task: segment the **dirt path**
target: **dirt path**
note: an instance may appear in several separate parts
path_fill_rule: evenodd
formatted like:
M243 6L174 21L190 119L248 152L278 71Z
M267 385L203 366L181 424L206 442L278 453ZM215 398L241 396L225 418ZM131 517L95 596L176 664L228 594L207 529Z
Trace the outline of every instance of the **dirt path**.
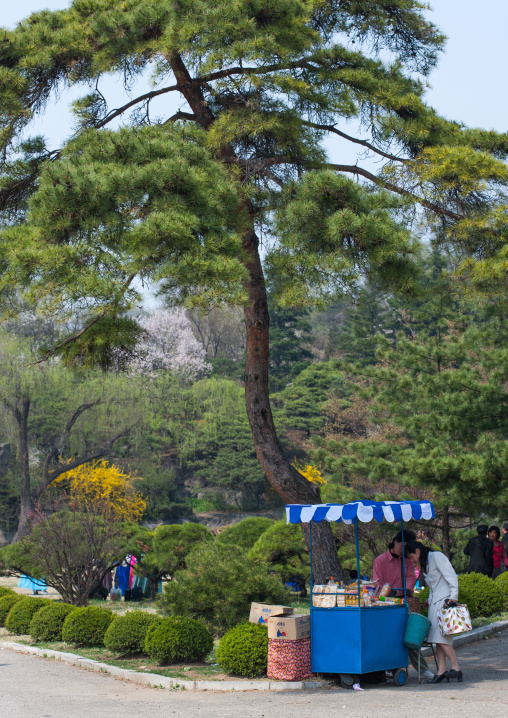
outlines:
M238 718L321 718L328 715L356 718L472 718L479 715L508 716L508 630L486 640L466 646L459 653L460 664L465 674L465 682L461 684L418 685L413 671L405 688L396 688L391 685L371 687L360 693L335 689L307 692L185 693L145 688L63 664L24 655L0 648L0 697L1 715L10 718L88 718L95 716L114 718L124 715L136 715L142 718L159 718L163 715L173 718Z

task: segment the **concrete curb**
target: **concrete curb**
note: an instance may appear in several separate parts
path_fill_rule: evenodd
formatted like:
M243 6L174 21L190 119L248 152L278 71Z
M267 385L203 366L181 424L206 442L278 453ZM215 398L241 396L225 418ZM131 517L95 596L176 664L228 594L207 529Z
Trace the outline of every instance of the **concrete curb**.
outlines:
M481 640L495 632L498 632L508 628L508 621L499 621L473 630L467 633L455 636L453 640L453 647L456 649L473 642ZM432 648L426 648L422 650L422 655L427 656L432 656Z
M145 686L175 691L183 690L194 691L219 691L223 692L254 691L276 691L320 689L330 684L326 681L297 681L291 682L264 680L238 680L224 681L175 679L151 673L141 673L137 671L118 667L82 657L77 654L39 648L13 642L0 642L0 647L18 652L60 661L92 671L108 675ZM491 634L508 628L508 621L500 621L455 637L453 643L456 648L481 640ZM421 653L426 656L432 655L432 649L426 648Z
M0 647L18 652L61 661L92 671L111 675L119 679L150 687L172 690L237 692L242 691L264 691L271 690L279 691L313 689L319 689L325 685L325 681L299 681L291 682L264 680L246 680L216 681L175 679L151 673L141 673L137 671L122 668L85 658L76 654L40 648L13 642L1 642Z

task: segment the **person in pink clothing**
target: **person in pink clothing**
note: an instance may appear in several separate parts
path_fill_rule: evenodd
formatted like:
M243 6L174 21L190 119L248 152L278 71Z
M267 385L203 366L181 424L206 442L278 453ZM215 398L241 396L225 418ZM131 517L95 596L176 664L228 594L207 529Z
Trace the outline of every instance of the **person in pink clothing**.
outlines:
M402 532L399 532L388 546L388 550L375 559L373 567L373 580L379 587L389 583L391 589L390 596L403 596L403 590L402 563L405 545L408 541L412 541L416 539L416 534L412 531L408 530L403 533L404 543L402 540ZM404 561L406 580L406 591L411 596L416 583L416 574L413 562L406 558Z
M388 550L376 558L373 565L373 580L379 588L388 583L391 589L389 596L403 596L402 560L404 560L406 587L406 594L411 596L416 583L415 564L408 558L403 558L404 554L405 544L416 539L415 533L409 529L397 534L389 545ZM420 669L425 678L430 679L434 677L424 657L420 655ZM414 668L418 671L418 651L414 649L408 649L409 659Z

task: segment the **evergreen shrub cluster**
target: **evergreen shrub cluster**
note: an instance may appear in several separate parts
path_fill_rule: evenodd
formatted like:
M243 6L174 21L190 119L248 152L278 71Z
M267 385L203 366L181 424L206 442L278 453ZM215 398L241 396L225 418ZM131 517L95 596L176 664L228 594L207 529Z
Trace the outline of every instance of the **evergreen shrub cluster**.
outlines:
M13 590L5 587L1 587L0 585L0 599L8 595L17 595Z
M114 621L109 625L104 637L104 644L107 649L116 654L121 655L132 653L140 653L144 652L146 634L149 628L161 620L158 616L138 610L129 612L125 615L116 617Z
M30 622L29 628L29 632L32 638L37 641L61 641L63 625L68 615L73 611L77 610L76 606L70 604L58 602L52 602L52 603L39 609L33 616Z
M238 546L244 550L250 550L263 533L276 521L266 517L250 517L224 529L217 537L217 542L223 544L233 546Z
M10 611L14 604L24 599L23 597L15 593L12 595L6 595L0 598L0 626L5 626L5 622L8 615Z
M221 640L217 652L217 659L221 667L227 672L242 676L255 677L266 672L267 666L268 640L268 633L265 627L250 623L243 623L228 631Z
M104 636L110 624L114 619L113 613L109 610L91 606L82 608L78 608L70 613L64 621L62 632L62 640L78 646L83 645L95 646L104 644Z
M223 635L226 631L242 622L249 613L251 602L261 602L279 604L286 604L291 600L289 593L282 584L279 577L270 575L267 564L261 561L253 564L248 560L247 555L236 546L228 546L213 542L197 546L186 558L187 569L177 572L175 579L166 585L161 600L162 609L171 615L187 616L199 619L213 635Z
M161 664L168 664L183 661L202 661L213 648L213 637L202 624L191 618L179 616L162 619L148 628L145 641L145 652L154 660Z
M19 601L15 602L9 612L5 620L5 628L11 633L18 635L29 634L30 623L35 613L45 606L51 603L51 599L34 598L24 597Z
M459 584L459 590L465 590L473 600L476 605L476 616L470 613L472 617L481 616L489 616L503 610L505 602L505 594L500 584L483 574L474 573L460 574L458 578Z
M500 586L503 591L505 600L504 605L504 610L508 612L508 571L506 571L499 575L495 580L496 585Z

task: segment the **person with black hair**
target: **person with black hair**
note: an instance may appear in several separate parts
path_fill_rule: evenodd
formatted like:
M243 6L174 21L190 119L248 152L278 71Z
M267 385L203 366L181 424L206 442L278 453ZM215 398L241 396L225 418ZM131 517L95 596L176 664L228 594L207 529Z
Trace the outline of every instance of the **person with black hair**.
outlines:
M426 641L436 644L436 652L438 667L438 673L432 678L426 682L434 685L446 679L448 683L452 678L457 678L458 682L462 682L463 678L453 646L453 636L443 636L438 625L437 614L441 608L457 605L458 597L458 581L457 576L448 558L442 553L438 551L432 551L419 541L414 540L407 543L405 549L405 556L418 566L424 575L429 591L429 597L426 603L428 607L428 616L431 626ZM446 666L447 657L451 664L451 669L447 671Z
M406 595L411 596L416 583L416 573L413 563L407 558L403 559L406 542L416 540L416 534L410 530L405 531L397 533L389 545L388 550L376 558L373 565L373 580L379 588L388 583L391 589L389 596L403 596L403 581L402 570L403 564L405 569ZM424 657L420 655L420 669L424 677L430 678L434 675L430 670ZM412 665L418 670L418 650L409 648L409 658Z
M494 569L493 556L493 544L487 536L488 528L487 524L483 524L478 526L476 530L478 535L470 539L464 550L464 554L470 557L468 571L480 573L491 577Z
M504 572L505 568L508 567L508 556L506 552L505 546L501 540L500 542L500 529L496 526L491 526L488 530L488 535L493 545L493 567L492 578L494 579L499 575Z

